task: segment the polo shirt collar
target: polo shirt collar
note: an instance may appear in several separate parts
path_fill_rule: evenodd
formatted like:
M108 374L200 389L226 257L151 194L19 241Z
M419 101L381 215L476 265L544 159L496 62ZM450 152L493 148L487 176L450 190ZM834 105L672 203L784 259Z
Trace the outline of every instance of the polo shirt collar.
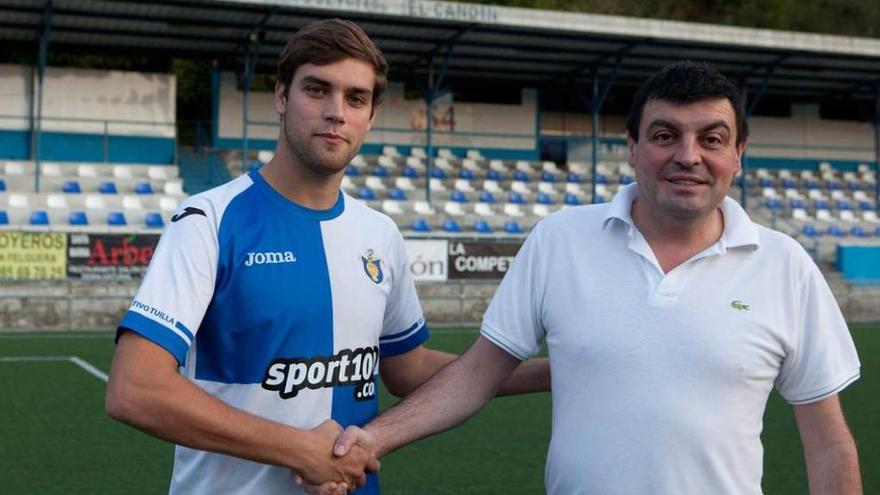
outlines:
M723 253L730 248L750 246L754 249L759 249L759 234L756 226L738 203L730 197L725 197L720 206L724 219L724 230L718 244ZM637 229L631 215L632 204L637 195L637 183L633 182L621 188L612 201L604 219L603 228L607 228L609 224L615 221L621 222L629 227L630 234Z

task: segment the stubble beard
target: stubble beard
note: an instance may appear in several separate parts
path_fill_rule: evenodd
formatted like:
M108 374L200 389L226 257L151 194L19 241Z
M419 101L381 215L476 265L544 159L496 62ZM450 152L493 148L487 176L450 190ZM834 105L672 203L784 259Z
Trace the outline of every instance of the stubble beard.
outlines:
M354 147L350 152L341 156L337 154L330 156L322 157L320 152L312 141L311 135L299 136L292 132L286 124L286 119L282 119L283 133L286 148L295 165L299 165L304 169L317 176L328 177L343 171L357 153L359 146ZM346 146L341 143L336 146Z

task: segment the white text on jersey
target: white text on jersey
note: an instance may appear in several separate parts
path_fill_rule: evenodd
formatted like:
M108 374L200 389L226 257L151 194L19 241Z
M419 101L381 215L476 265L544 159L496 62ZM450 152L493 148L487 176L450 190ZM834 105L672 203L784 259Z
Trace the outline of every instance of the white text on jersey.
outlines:
M248 252L245 262L245 266L282 263L292 263L298 260L292 251L285 251L283 252Z

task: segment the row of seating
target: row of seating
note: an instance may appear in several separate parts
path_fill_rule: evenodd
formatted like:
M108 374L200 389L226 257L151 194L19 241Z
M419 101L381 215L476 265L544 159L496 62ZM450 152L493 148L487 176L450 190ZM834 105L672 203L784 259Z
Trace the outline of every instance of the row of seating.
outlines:
M64 210L35 210L13 209L11 210L0 210L0 227L4 228L35 227L86 227L90 226L111 227L143 227L153 229L161 229L165 224L162 213L157 211L91 211L76 210L72 211Z
M142 210L159 209L163 211L175 211L181 200L180 196L160 195L114 195L92 194L73 195L58 193L29 193L14 192L10 193L0 193L0 208L19 208L23 209L34 208L61 209L113 209Z
M70 194L78 194L86 192L95 192L105 194L131 193L143 195L150 195L158 192L168 195L184 196L182 180L171 180L152 182L139 179L126 179L106 180L102 178L91 178L71 179L59 177L45 177L40 180L40 191L55 191ZM32 191L35 186L33 177L23 176L0 176L0 192L11 191Z
M40 175L48 177L93 178L102 178L129 179L140 178L158 181L179 178L179 170L177 166L171 165L112 164L96 163L40 162ZM36 165L34 161L9 160L0 160L0 173L7 175L35 175Z

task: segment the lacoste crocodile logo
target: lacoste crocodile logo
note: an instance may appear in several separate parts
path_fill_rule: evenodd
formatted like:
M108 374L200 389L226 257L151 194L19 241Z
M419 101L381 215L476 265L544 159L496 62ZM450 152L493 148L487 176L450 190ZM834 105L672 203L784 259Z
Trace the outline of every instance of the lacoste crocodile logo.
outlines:
M733 300L730 304L733 309L740 311L748 311L750 310L750 306L738 300Z
M193 207L186 207L182 213L176 214L171 217L171 222L176 222L186 217L194 214L198 215L207 216L203 210Z

